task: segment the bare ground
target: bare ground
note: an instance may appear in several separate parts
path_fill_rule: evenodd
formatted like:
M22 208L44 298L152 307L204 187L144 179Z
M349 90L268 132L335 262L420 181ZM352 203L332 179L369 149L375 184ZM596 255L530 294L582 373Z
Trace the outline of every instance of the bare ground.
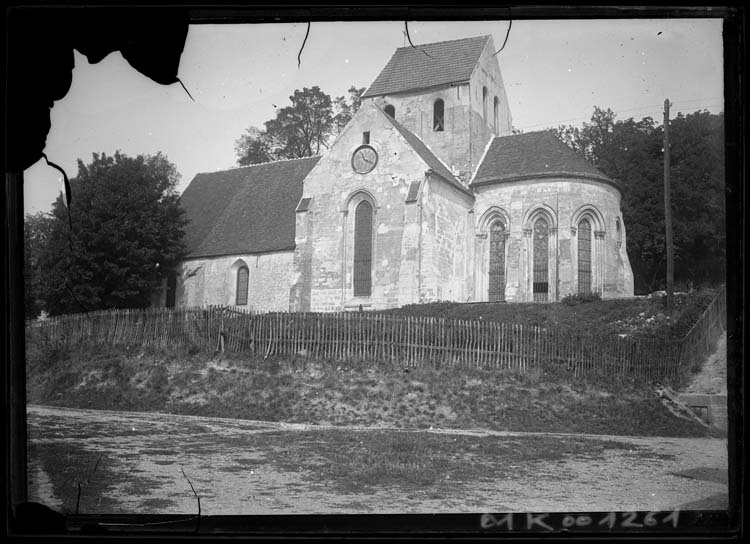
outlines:
M201 498L202 515L365 513L393 513L557 511L667 511L677 509L727 509L727 440L719 438L672 438L503 432L482 430L431 429L406 431L451 440L460 437L497 441L498 445L531 441L557 446L568 443L576 445L575 454L509 464L500 456L476 466L495 468L452 484L449 473L437 475L435 483L417 487L401 485L353 487L343 491L331 473L322 472L308 436L325 436L326 432L342 432L365 438L384 427L331 427L164 414L54 408L29 405L29 498L62 511L75 511L75 482L83 482L79 513L196 513L198 504L187 478ZM289 448L302 448L313 453L296 466L276 461L289 455ZM581 447L590 447L594 453L588 455Z

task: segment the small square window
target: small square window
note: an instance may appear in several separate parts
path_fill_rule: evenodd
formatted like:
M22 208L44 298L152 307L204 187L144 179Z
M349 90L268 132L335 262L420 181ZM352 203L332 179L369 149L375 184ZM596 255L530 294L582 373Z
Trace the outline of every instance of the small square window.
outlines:
M370 132L368 131L364 131L366 132L363 132L362 140L362 144L369 144L370 142Z

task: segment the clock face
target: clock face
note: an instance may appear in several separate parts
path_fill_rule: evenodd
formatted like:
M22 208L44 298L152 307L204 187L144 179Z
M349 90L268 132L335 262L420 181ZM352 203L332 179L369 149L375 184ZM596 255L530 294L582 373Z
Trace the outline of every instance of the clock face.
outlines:
M378 155L374 148L368 145L362 145L354 151L352 158L352 166L355 171L360 174L364 174L368 173L374 169L378 160Z

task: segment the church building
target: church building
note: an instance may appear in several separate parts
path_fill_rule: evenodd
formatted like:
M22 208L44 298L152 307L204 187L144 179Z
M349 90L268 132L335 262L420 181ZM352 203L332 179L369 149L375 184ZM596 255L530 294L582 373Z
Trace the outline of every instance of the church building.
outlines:
M254 311L333 311L381 309L434 301L551 302L570 294L597 292L604 298L633 297L633 277L627 255L620 186L547 131L513 134L508 102L492 38L484 36L398 49L364 94L361 107L324 155L256 165L196 176L180 198L190 222L186 230L188 256L169 279L158 301L163 305L231 305Z

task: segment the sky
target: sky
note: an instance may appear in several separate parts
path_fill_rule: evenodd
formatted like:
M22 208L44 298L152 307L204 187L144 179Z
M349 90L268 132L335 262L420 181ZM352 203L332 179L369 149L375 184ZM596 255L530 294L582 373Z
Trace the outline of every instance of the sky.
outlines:
M71 90L51 108L51 126L44 153L71 177L76 175L78 158L89 164L93 153L155 154L161 151L176 167L182 178L176 190L181 193L197 173L236 168L235 142L250 125L260 127L275 116L275 109L288 105L293 90L316 85L334 98L346 94L349 86L368 87L398 47L407 45L403 22L314 22L297 65L308 24L190 25L177 75L195 100L191 99L178 83L163 87L137 72L116 51L94 65L76 51ZM497 55L515 128L529 132L566 124L579 126L590 119L595 106L612 109L619 119L650 117L662 123L664 99L671 101L671 117L704 109L716 114L723 111L722 19L621 19L615 20L513 21L509 28L508 20L460 22L409 22L409 35L414 45L490 34L497 49L505 46ZM41 160L24 172L25 213L47 212L63 187L61 174Z

